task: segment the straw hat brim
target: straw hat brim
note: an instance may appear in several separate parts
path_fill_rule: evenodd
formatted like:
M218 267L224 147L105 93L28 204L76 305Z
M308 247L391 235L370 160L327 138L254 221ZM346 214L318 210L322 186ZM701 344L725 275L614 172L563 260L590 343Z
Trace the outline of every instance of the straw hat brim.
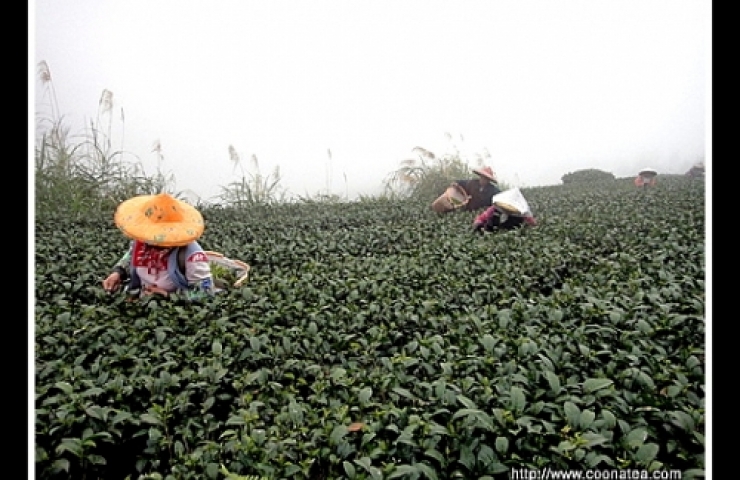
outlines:
M497 180L494 176L487 173L483 171L477 169L473 169L473 172L478 175L486 178L492 181L493 182L497 182Z
M508 203L498 201L494 204L504 210L506 213L511 214L518 215L522 214L519 209Z
M151 245L165 247L184 246L197 239L202 235L205 226L202 216L198 210L185 202L177 200L177 208L183 218L177 222L154 222L146 214L146 204L152 201L154 195L142 195L122 202L118 207L114 216L115 225L128 237Z

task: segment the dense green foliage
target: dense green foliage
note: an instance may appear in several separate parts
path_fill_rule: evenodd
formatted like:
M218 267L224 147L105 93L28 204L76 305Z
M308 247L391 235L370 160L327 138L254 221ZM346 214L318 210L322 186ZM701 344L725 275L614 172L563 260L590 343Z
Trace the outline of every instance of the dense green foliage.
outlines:
M470 231L474 212L435 215L427 202L380 200L351 203L259 205L251 209L211 208L203 211L207 224L202 246L244 260L253 267L247 285L198 304L152 298L134 304L103 293L98 285L128 244L112 224L112 211L99 211L82 220L42 214L36 216L35 444L37 478L224 478L226 472L277 479L508 478L511 468L614 468L679 469L688 479L705 469L705 332L704 183L669 177L651 190L635 189L629 178L592 186L586 183L523 189L540 227L474 236Z
M565 174L561 177L563 184L582 183L591 183L607 181L612 181L616 178L612 173L603 171L598 169L583 169Z

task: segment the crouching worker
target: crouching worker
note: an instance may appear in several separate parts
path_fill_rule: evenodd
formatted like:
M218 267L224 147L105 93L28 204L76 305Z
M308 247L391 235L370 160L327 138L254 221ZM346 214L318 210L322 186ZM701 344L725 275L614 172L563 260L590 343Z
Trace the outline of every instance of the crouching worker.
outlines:
M635 178L634 181L635 186L640 187L654 187L657 182L657 171L651 168L646 168L641 170Z
M194 207L167 194L137 196L121 203L115 212L114 221L123 234L132 239L129 250L117 263L110 274L102 283L103 288L110 292L117 291L125 281L129 281L127 290L130 296L137 297L155 294L165 296L176 292L182 294L189 300L198 300L214 292L213 278L208 257L197 241L204 231L204 222L201 214Z
M478 232L487 231L491 232L497 229L511 229L522 226L536 226L537 222L531 213L522 214L509 212L503 208L493 205L477 216L473 224L473 231Z
M523 226L536 226L537 222L531 212L528 204L517 187L497 194L492 197L492 205L474 219L473 226L473 231L477 232L501 230L503 229L508 230Z

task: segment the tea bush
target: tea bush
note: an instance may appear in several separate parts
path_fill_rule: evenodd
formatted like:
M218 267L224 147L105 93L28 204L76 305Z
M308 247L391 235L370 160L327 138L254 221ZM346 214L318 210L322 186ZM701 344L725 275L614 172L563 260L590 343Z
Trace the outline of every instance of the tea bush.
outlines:
M199 304L153 298L135 304L101 291L100 282L128 244L112 223L112 211L100 211L83 218L41 214L36 216L35 391L36 478L189 479L249 477L314 479L449 478L507 478L512 468L677 469L685 479L703 474L705 463L705 244L704 183L680 177L666 179L650 190L635 189L630 179L522 189L541 225L535 228L473 236L470 229L475 212L435 215L426 201L381 199L350 203L257 205L249 209L205 207L206 227L202 245L251 264L249 283Z
M616 177L612 173L597 169L584 169L564 174L561 178L562 184L579 183L583 183L592 184L596 182L605 181L609 182L615 180Z

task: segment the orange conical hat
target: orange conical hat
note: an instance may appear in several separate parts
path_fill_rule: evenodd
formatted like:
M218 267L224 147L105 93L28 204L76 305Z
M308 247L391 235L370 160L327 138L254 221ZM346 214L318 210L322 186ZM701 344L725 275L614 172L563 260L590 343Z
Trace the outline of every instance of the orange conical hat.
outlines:
M202 215L192 206L165 193L154 195L143 195L134 197L121 203L115 212L114 219L116 226L128 237L152 245L166 247L186 245L200 237L204 230L204 221Z

